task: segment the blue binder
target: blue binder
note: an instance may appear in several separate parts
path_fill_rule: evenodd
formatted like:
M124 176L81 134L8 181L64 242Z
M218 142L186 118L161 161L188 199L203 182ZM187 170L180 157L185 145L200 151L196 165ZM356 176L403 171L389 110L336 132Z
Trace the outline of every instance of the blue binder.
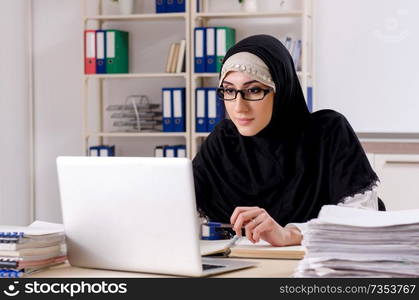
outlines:
M206 59L205 55L206 43L206 31L205 27L196 27L194 31L195 41L194 46L195 52L194 50L195 55L194 60L195 64L195 73L202 73L206 71L205 69Z
M164 146L163 151L164 153L164 157L176 157L175 148L172 146Z
M207 100L207 121L208 123L207 128L208 132L214 131L213 130L219 121L220 122L225 116L225 112L224 103L218 99L216 92L216 88L206 88Z
M164 157L164 147L163 145L159 145L155 147L154 150L154 156L157 157Z
M100 156L115 156L115 147L114 145L110 146L104 145L100 145L102 146L98 146L99 157Z
M172 93L171 88L163 88L162 91L162 107L163 119L162 117L163 125L163 132L172 132L173 130L172 117Z
M166 11L166 4L167 0L156 0L156 13L165 13Z
M172 91L172 101L173 131L176 132L183 132L186 130L185 117L186 112L185 105L185 95L186 91L185 88L173 88Z
M207 132L207 122L206 118L207 113L206 94L206 89L204 88L197 88L195 94L195 114L196 118L195 131L198 132Z
M175 12L175 6L176 8L175 4L176 0L165 0L165 5L166 13L171 13Z
M176 157L186 157L186 146L184 145L178 145L174 146L175 148L175 153Z
M89 147L89 156L99 156L99 151L98 146L93 146Z
M187 0L174 0L174 12L185 12L185 1Z
M217 68L216 61L217 58L216 53L216 28L214 27L207 27L206 30L206 37L205 58L206 62L205 71L208 72L217 72Z
M107 73L106 68L106 31L104 30L97 30L96 33L96 73L99 74L105 74Z

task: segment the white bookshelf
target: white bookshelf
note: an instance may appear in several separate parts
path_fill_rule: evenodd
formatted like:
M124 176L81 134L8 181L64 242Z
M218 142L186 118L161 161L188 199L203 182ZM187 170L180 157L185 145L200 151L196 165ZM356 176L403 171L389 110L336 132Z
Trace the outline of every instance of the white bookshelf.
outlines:
M186 13L142 13L129 15L103 14L103 0L98 0L96 12L86 12L86 3L91 0L80 0L82 4L82 30L88 29L89 24L97 24L97 28L91 29L99 29L109 22L119 22L119 24L129 22L138 22L138 26L148 26L147 23L179 21L184 22L184 28L186 44L186 73L165 73L160 70L153 70L153 72L138 72L126 74L99 74L85 75L82 69L84 122L83 138L84 142L83 146L86 153L92 139L102 144L106 138L128 138L142 140L143 138L156 139L156 144L162 144L165 138L178 138L184 140L187 150L187 156L192 159L196 154L203 139L207 137L210 133L195 133L195 88L203 86L210 86L209 82L216 82L219 73L194 73L194 28L198 26L221 26L225 22L237 22L232 27L236 27L236 42L245 37L242 28L246 27L249 20L258 20L258 22L267 22L266 28L272 30L281 30L283 20L298 20L298 38L302 40L302 46L301 68L297 74L306 97L307 86L312 85L313 80L312 48L313 34L312 30L313 22L312 0L291 0L301 2L302 6L297 9L272 10L260 12L243 12L236 9L232 9L215 12L211 11L210 1L221 3L214 0L200 0L200 12L196 12L196 0L186 0ZM167 80L178 79L183 80L186 88L186 131L182 133L150 132L104 132L104 82L111 80L136 80L140 81L146 79L158 79ZM89 82L96 82L97 86L98 107L96 112L89 112L89 87ZM93 114L97 119L97 128L89 128L89 121ZM224 0L223 5L228 3L236 5L237 0ZM218 25L211 25L211 22L218 22Z
M224 20L242 22L244 28L248 19L254 19L260 20L269 19L274 19L280 22L278 25L267 25L270 26L281 26L280 21L285 19L294 18L298 18L301 28L300 37L302 41L301 70L297 72L304 94L307 100L307 87L313 83L313 38L313 17L312 0L301 0L301 8L294 10L286 10L255 12L243 12L239 11L223 12L215 12L207 11L210 9L209 0L200 0L200 12L197 13L196 2L192 0L191 7L191 24L190 35L191 45L194 45L194 28L202 26L219 26L217 25L210 25L211 20L223 21ZM194 57L194 50L192 46L191 52L190 63L192 72L191 77L191 109L192 113L190 118L192 122L191 143L191 159L195 156L199 149L199 146L210 133L199 133L195 132L195 88L205 86L208 80L214 80L218 78L219 73L193 73ZM237 35L238 31L236 28L236 42L245 37Z
M191 114L190 107L190 64L188 58L186 61L186 72L178 73L153 72L117 74L84 74L84 63L82 72L83 88L83 105L84 115L83 138L83 149L85 154L88 155L88 149L92 144L97 143L102 144L106 138L126 138L137 139L141 142L143 138L158 138L161 145L166 138L181 138L183 144L185 144L187 149L187 157L191 156L190 136L191 130L191 123L188 116ZM104 81L116 79L123 80L128 79L132 80L151 79L169 79L172 78L178 78L184 80L184 85L186 88L186 132L104 132ZM143 22L138 26L147 26L147 22L179 20L184 21L184 37L186 41L186 58L190 57L190 43L189 39L190 35L190 1L186 2L186 13L144 13L127 15L111 14L104 14L104 0L98 0L93 14L89 14L88 10L89 0L80 0L82 9L82 37L85 29L102 29L104 24L108 22ZM97 92L96 99L90 99L89 92L91 88L88 84L92 81L96 82L96 86ZM96 111L92 112L89 102L94 100L98 101ZM96 120L96 128L90 128L92 118ZM84 47L82 44L82 51L84 59ZM168 50L170 45L166 45Z

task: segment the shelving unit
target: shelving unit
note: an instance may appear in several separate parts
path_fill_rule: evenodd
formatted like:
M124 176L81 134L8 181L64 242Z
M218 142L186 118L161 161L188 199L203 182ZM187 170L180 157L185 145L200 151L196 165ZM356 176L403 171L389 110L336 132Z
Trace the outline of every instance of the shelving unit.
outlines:
M197 12L196 2L192 0L191 11L191 22L192 28L190 29L191 37L190 35L191 45L194 45L194 27L209 26L209 22L214 19L221 20L230 20L232 19L239 20L274 18L280 20L284 18L299 18L301 26L302 53L301 58L301 69L297 72L304 94L307 100L307 88L313 81L313 69L312 54L313 34L312 30L313 20L312 0L301 0L302 6L301 10L287 10L264 12L208 12L208 0L200 0L200 8L201 12ZM192 97L191 108L192 113L190 119L192 120L191 147L192 159L199 150L199 146L203 140L210 134L208 133L196 133L195 128L195 88L205 86L207 80L218 78L218 73L194 73L192 67L191 82L191 93ZM191 66L193 66L194 51L192 46L190 61ZM236 32L236 42L245 37L243 36L238 36Z
M236 42L247 36L241 31L251 19L260 21L273 20L280 23L274 25L268 24L266 28L271 30L275 25L281 30L281 20L298 19L301 30L297 35L302 42L301 70L297 71L305 96L308 87L313 80L312 47L313 36L312 27L313 20L312 9L312 0L300 0L302 4L301 9L259 12L243 12L239 11L225 12L209 12L208 0L200 0L200 12L196 11L196 0L186 0L186 13L146 13L127 15L103 14L103 0L99 0L95 12L88 14L86 8L86 3L90 0L80 0L82 4L82 29L102 29L104 25L110 22L138 22L142 25L148 22L160 22L183 21L184 25L186 45L186 73L165 73L160 70L153 70L153 72L140 72L125 74L100 74L84 75L84 68L82 72L83 88L84 125L83 140L84 153L88 154L88 148L92 141L102 144L107 138L129 138L133 139L154 138L161 140L168 138L182 138L187 149L187 156L192 159L198 151L200 143L207 137L209 133L195 133L195 88L203 86L208 86L218 78L218 73L194 73L194 28L198 26L219 26L210 24L215 20L221 25L225 22L237 22L240 31L236 36ZM108 80L143 80L145 79L182 79L186 88L186 131L182 133L150 132L104 132L104 82ZM89 107L94 99L89 94L89 82L94 82L96 86L97 105L94 113L89 112ZM89 127L93 115L97 124L94 129ZM95 28L92 28L91 23L95 24ZM277 38L284 38L278 34ZM143 38L147 41L147 35Z
M83 102L84 115L83 148L85 154L88 155L88 150L93 138L94 143L103 144L105 138L133 138L137 139L146 138L157 138L161 139L177 137L182 138L187 149L187 156L191 157L190 148L190 139L191 123L188 117L186 124L186 131L181 133L175 132L104 132L104 96L103 92L105 80L120 79L137 79L162 78L179 78L184 79L186 90L186 115L190 116L190 89L189 85L190 81L190 63L188 59L186 61L186 72L180 73L166 73L162 72L144 73L110 74L92 74L86 75L83 68L83 89L84 93ZM80 0L82 3L82 30L89 29L103 29L103 25L107 22L117 21L130 22L140 22L168 20L183 20L185 33L184 37L186 41L186 57L190 57L189 37L190 23L190 9L189 5L190 1L186 1L186 6L185 13L167 13L161 14L153 13L149 13L126 15L111 14L107 15L103 15L103 0L98 0L94 14L88 15L87 0ZM89 95L89 81L97 81L97 98L98 102L94 116L89 112L89 102L94 100ZM97 125L95 129L89 128L91 117L97 117ZM83 58L84 56L84 46L83 48ZM94 26L90 25L95 22ZM130 43L132 42L130 37Z

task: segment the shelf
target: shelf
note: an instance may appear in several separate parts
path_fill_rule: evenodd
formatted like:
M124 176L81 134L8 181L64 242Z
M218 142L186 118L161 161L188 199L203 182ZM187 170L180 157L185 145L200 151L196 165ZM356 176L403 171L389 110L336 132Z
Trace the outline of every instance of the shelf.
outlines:
M88 137L139 137L185 137L188 135L184 132L145 132L141 133L131 132L97 132L95 133L90 133L85 136Z
M149 14L143 14L121 15L101 15L89 16L85 17L85 21L89 20L93 20L110 21L115 20L119 21L124 20L156 20L165 19L163 20L172 19L186 19L186 14L184 13L153 13Z
M299 17L303 16L304 12L302 11L284 11L280 12L244 12L222 13L196 13L195 16L197 18L246 18L261 17L261 18L268 17L266 18L273 17Z
M123 78L172 78L170 77L176 78L180 77L184 78L186 77L186 73L127 73L125 74L84 74L84 78L87 79L102 79Z

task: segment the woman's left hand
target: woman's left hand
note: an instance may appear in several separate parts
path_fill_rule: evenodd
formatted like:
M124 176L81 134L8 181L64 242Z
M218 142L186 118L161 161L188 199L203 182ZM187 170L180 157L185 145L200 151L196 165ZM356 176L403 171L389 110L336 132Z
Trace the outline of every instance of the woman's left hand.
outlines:
M246 237L253 243L259 242L260 239L264 240L274 246L299 245L301 242L302 237L300 231L296 228L285 228L279 225L268 213L265 209L258 207L236 207L230 219L231 224L233 225L233 229L237 235L241 236L241 228L245 227Z

